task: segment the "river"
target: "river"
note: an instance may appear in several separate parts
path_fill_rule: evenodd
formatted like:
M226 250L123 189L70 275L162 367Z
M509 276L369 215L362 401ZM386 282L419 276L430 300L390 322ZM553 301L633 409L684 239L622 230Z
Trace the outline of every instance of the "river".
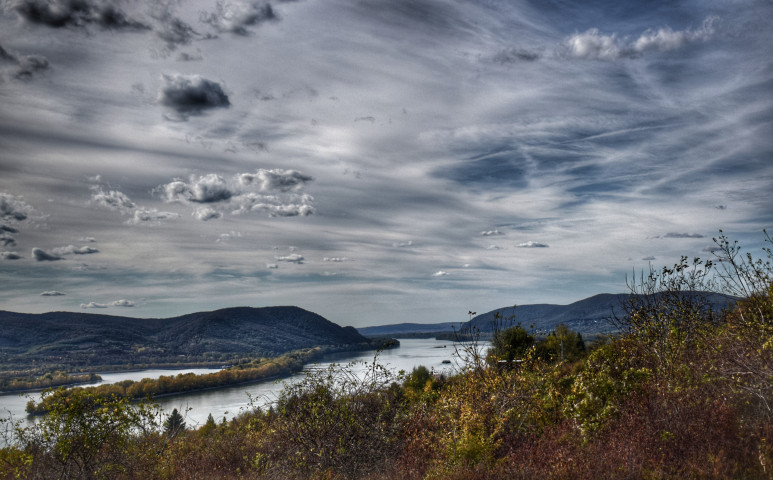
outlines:
M304 371L281 380L228 387L164 397L155 400L166 413L176 408L185 416L186 424L190 427L202 426L210 412L218 422L224 418L230 419L254 406L264 406L276 400L284 385L302 380L310 370L325 368L334 363L343 365L353 362L360 362L354 367L354 371L362 371L367 368L363 362L372 363L376 352L372 351L363 352L328 354L318 362L306 365ZM408 373L415 367L422 365L439 373L451 373L456 369L459 362L456 356L453 342L433 339L400 339L400 347L381 351L376 360L396 375L401 370ZM0 395L0 418L11 418L27 421L25 410L26 403L31 398L39 401L40 392L20 394ZM191 372L199 374L217 371L212 369L197 369L165 370L156 369L131 372L115 372L100 374L103 379L102 383L112 383L128 379L156 378L162 375L174 375Z

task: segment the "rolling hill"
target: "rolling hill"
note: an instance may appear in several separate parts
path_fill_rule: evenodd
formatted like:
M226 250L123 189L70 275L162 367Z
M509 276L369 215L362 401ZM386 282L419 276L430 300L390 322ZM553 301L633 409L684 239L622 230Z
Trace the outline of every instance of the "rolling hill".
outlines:
M146 319L85 313L57 312L41 314L25 314L0 311L0 367L3 371L26 370L35 365L37 370L56 368L72 371L115 367L229 363L240 358L273 357L294 350L319 346L326 346L338 350L365 348L371 344L352 327L342 327L316 314L297 307L236 307L163 319Z

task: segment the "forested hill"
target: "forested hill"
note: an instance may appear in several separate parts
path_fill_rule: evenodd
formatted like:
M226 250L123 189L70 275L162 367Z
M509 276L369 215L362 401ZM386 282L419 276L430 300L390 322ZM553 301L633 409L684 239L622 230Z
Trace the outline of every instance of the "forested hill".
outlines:
M368 340L351 327L342 327L316 314L297 307L266 307L262 308L236 307L207 312L200 312L167 319L146 319L84 313L56 312L41 314L25 314L0 311L0 367L3 371L28 369L32 364L63 368L68 370L110 366L154 366L230 362L241 358L272 357L294 350L319 346L330 346L337 349L354 349L366 347Z
M626 303L631 299L632 294L600 294L566 305L542 304L521 305L499 308L477 316L461 326L463 329L476 328L483 332L490 332L498 316L506 327L511 323L519 323L528 330L547 332L553 329L559 324L564 324L573 330L586 334L611 333L616 329L609 319L624 315ZM736 299L723 294L708 292L685 292L686 297L692 297L696 300L711 306L716 312L733 305Z

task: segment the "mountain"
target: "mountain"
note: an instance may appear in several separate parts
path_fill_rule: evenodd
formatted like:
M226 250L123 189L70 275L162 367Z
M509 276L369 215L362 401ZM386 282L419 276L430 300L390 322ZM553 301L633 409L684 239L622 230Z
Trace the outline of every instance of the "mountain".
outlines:
M621 317L624 313L624 308L632 294L599 294L567 305L542 304L522 305L515 307L506 307L493 310L475 317L462 326L466 330L470 328L478 329L482 332L491 332L496 322L495 316L499 315L505 327L515 324L519 324L528 330L539 332L548 332L554 329L556 325L561 324L567 325L570 329L585 334L594 334L611 333L616 329L609 320L615 316ZM692 295L712 305L713 310L718 311L733 304L736 299L722 294L707 292L693 292Z
M405 323L376 326L364 327L357 328L358 332L363 335L370 337L394 337L395 335L410 336L428 336L431 334L441 332L453 332L455 327L458 330L461 324L460 322L445 322L443 323L428 324L414 323Z
M263 308L237 307L207 312L201 312L165 319L147 319L83 313L59 312L40 314L25 314L0 311L0 370L28 370L31 365L55 367L68 370L115 366L140 365L216 364L226 363L246 357L273 357L294 350L324 345L337 350L364 348L370 342L351 327L342 327L316 314L297 307L267 307Z
M419 336L440 333L444 337L452 336L454 331L467 331L471 328L476 329L483 333L490 333L493 329L498 314L502 328L518 324L531 331L548 332L554 329L557 324L564 324L573 330L586 334L612 333L615 328L609 321L614 315L621 316L624 312L624 307L631 294L599 294L567 305L547 304L534 304L503 307L477 316L466 322L450 322L430 324L405 323L366 327L357 329L361 334L372 337L388 336L399 337ZM717 310L725 308L736 300L723 294L705 292L693 292L697 296L701 296Z

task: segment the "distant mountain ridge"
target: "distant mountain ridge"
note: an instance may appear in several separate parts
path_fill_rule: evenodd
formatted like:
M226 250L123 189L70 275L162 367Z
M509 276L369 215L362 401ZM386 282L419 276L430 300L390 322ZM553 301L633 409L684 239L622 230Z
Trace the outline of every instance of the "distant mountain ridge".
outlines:
M325 345L334 349L363 348L370 342L352 327L342 327L316 314L294 306L257 308L237 307L205 312L199 312L166 319L147 319L88 313L54 312L39 314L28 314L0 311L0 366L5 370L28 367L33 362L62 366L69 369L111 365L160 365L180 363L225 363L243 357L273 357L295 350Z
M408 323L359 328L359 332L367 336L398 336L402 334L429 333L448 333L473 328L485 333L492 331L498 314L503 327L518 324L530 331L541 332L548 332L554 329L556 325L563 324L576 331L586 334L595 334L610 333L615 329L608 320L614 316L621 316L624 312L623 307L632 294L610 294L602 293L567 305L547 304L533 304L502 307L476 316L466 322L449 322L433 324L412 324ZM704 295L713 308L720 309L732 304L735 299L719 293L695 292L696 295Z

